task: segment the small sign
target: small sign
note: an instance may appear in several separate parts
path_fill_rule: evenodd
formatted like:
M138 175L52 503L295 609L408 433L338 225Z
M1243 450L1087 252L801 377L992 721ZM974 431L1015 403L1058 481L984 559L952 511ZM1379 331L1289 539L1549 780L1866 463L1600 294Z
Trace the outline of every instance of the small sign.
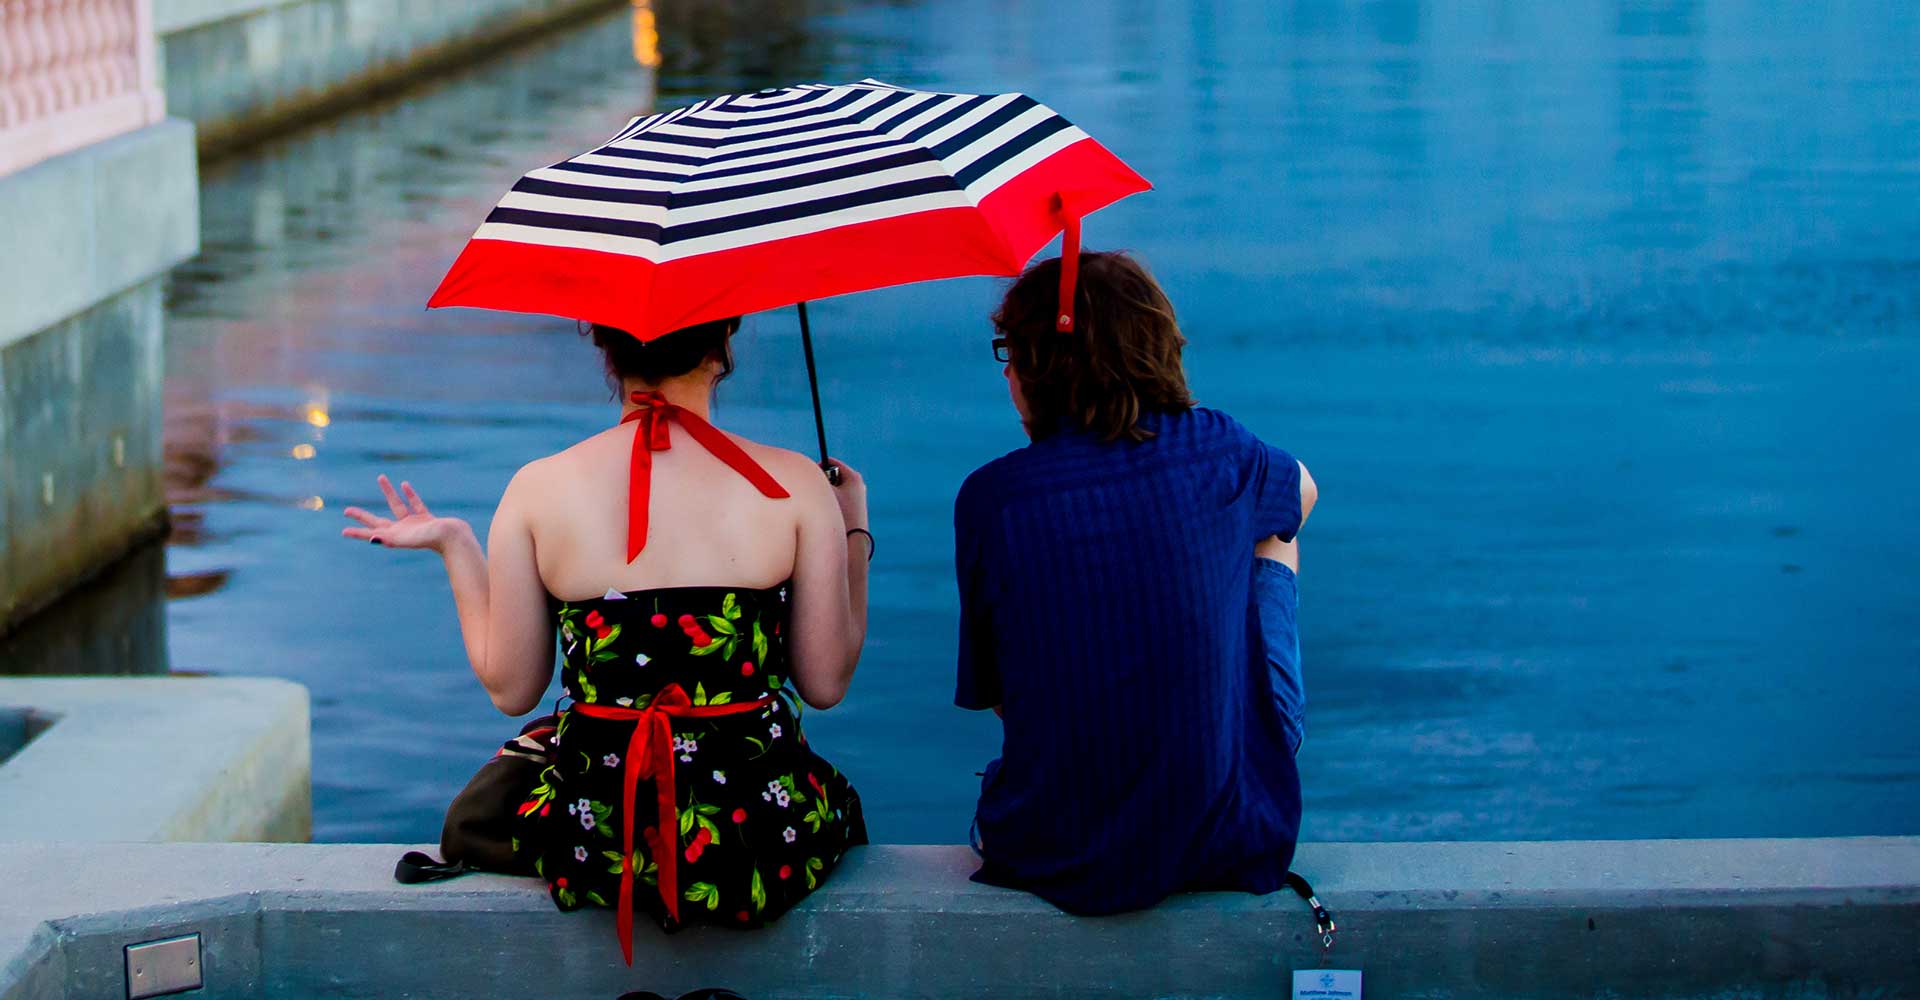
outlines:
M1362 1000L1362 973L1358 970L1313 969L1293 971L1293 1000Z

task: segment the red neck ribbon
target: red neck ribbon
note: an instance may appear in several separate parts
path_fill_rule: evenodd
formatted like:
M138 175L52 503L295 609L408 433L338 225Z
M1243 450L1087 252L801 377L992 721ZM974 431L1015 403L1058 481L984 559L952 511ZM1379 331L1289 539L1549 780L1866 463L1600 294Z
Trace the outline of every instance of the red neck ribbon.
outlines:
M680 897L677 874L681 823L676 801L672 720L676 718L709 718L765 710L766 699L716 705L694 705L680 686L669 683L641 708L594 704L574 704L570 709L587 717L633 723L633 729L621 763L623 792L622 804L623 846L622 869L616 920L624 959L632 966L636 806L638 781L645 777L655 785L656 824L646 830L647 842L657 866L657 888L670 918L677 922Z
M768 498L787 499L790 494L770 475L725 434L691 411L670 402L659 391L634 391L629 398L636 407L622 418L622 424L638 420L630 462L627 561L632 562L645 547L648 535L652 452L670 450L669 419L677 419L685 431L710 453L739 473Z

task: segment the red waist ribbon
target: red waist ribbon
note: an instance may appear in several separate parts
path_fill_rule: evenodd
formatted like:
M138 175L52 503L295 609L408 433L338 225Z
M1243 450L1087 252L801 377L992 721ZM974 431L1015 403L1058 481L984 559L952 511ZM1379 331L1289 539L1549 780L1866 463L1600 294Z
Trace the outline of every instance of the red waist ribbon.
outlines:
M764 710L765 700L702 706L693 705L681 686L668 684L643 709L600 704L574 704L569 710L593 718L634 723L621 764L623 781L622 818L623 855L617 921L622 950L628 966L632 964L635 811L638 781L646 777L656 785L657 822L653 853L658 869L658 889L668 914L677 922L679 895L677 877L679 814L676 803L672 720L679 718L711 718Z
M621 422L640 421L634 439L630 464L627 558L631 563L645 547L648 534L652 452L670 450L669 419L677 419L688 433L710 453L744 477L764 495L774 499L786 499L790 494L729 437L696 414L668 400L658 391L637 391L630 394L630 401L638 408L626 413Z

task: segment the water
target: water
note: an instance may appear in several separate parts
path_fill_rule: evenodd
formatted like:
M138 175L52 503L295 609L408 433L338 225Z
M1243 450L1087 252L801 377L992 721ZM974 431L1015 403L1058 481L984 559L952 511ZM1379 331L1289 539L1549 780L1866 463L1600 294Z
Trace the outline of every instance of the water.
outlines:
M1090 220L1089 244L1139 249L1181 307L1195 391L1308 462L1324 498L1302 540L1310 730L1302 755L1310 839L1782 836L1920 832L1920 693L1914 439L1920 428L1920 10L1900 3L1279 3L1268 0L712 4L659 0L660 106L719 91L874 75L907 85L1035 93L1101 138L1159 186ZM494 712L467 671L438 561L339 541L340 506L372 500L376 471L409 477L439 509L483 521L514 468L602 428L615 417L590 353L565 322L420 306L484 210L522 170L581 150L653 100L627 12L208 171L203 208L206 252L176 275L171 302L168 420L180 532L168 553L172 668L289 677L312 688L318 839L431 841L447 799L514 725ZM953 669L950 500L967 471L1022 442L985 340L997 282L971 279L823 301L814 312L835 449L869 475L879 547L868 649L848 702L808 720L816 743L862 787L877 841L959 841L995 723L948 707ZM793 321L784 313L749 322L719 418L740 433L806 450L812 433Z

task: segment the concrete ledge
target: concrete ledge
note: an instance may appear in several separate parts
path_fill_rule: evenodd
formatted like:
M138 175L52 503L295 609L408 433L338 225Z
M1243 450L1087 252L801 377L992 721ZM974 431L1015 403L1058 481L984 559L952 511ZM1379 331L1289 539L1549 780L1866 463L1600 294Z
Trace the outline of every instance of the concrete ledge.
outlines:
M341 0L157 0L156 17L162 36L165 90L170 111L197 123L202 154L209 159L393 91L438 72L461 68L487 52L520 43L560 25L609 12L621 5L619 0L411 0L404 4Z
M203 937L208 996L610 997L637 987L672 995L699 985L727 985L751 997L1161 996L1283 997L1291 968L1318 964L1310 915L1292 895L1195 894L1140 914L1098 919L1070 918L1028 895L971 884L972 856L962 847L860 848L821 892L764 932L699 929L669 938L643 925L632 970L622 966L609 913L558 914L534 881L480 875L432 886L395 886L389 872L403 846L133 845L109 846L19 845L0 855L0 882L25 904L0 910L0 999L102 997L118 987L120 949L127 944L197 930ZM1303 845L1299 862L1342 924L1334 960L1364 968L1369 996L1796 996L1909 994L1920 981L1920 837L1816 840Z
M0 348L34 334L160 275L198 252L198 189L193 126L183 121L172 119L47 160L0 179L0 262Z
M312 832L307 690L291 682L263 679L162 677L158 678L0 678L0 708L30 711L37 720L51 720L37 736L0 764L0 842L240 841L306 840ZM7 845L0 850L10 857L19 849ZM98 857L102 848L82 848Z

